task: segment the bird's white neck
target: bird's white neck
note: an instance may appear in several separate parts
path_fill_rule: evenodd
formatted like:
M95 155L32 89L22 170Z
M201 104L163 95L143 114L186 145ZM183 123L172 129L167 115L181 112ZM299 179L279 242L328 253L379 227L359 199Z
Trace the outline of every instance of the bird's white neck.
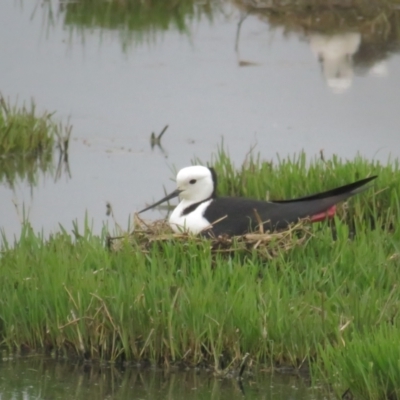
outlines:
M212 201L212 199L203 202L197 206L195 210L183 216L184 211L189 207L198 202L190 201L183 199L174 210L171 215L169 219L169 223L174 232L180 232L187 231L193 234L198 234L204 229L210 226L210 223L203 216L205 210Z

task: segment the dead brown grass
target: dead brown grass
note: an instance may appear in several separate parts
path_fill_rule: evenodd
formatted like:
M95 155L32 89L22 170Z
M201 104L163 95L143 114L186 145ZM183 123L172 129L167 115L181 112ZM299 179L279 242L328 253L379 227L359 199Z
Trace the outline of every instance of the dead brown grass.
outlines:
M136 250L139 249L144 252L149 252L152 246L168 242L184 242L191 241L200 244L206 243L210 245L212 254L221 253L230 254L236 252L251 252L255 251L264 258L270 259L277 256L280 251L287 251L296 246L303 245L312 235L310 228L302 221L291 226L286 230L277 232L261 231L253 232L238 236L231 237L227 235L221 235L217 237L208 237L196 236L186 232L178 233L174 233L170 227L167 220L146 221L140 218L138 214L134 214L134 227L131 232L123 232L122 235L108 238L108 246L111 251L120 251L126 242L130 243Z

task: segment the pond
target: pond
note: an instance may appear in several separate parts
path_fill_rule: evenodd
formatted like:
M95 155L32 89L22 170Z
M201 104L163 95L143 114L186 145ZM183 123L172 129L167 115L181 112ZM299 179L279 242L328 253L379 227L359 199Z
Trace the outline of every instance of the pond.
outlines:
M16 0L0 3L0 88L3 96L19 104L33 100L39 110L55 111L55 119L73 125L68 168L63 164L56 174L56 167L38 174L34 185L21 178L12 183L0 181L0 227L10 239L20 231L20 220L27 217L34 228L48 233L59 229L59 224L70 230L74 219L82 226L85 215L96 233L107 222L106 203L111 203L116 221L127 229L129 216L163 194L173 188L174 171L198 159L205 163L211 161L222 144L238 166L251 148L264 159L274 159L303 151L314 158L322 149L327 157L333 154L352 159L356 154L386 162L389 156L396 157L400 154L398 121L400 74L398 7L378 13L372 6L366 9L341 8L338 13L310 8L279 12L270 9L268 2L213 1L197 2L186 0L172 4L163 1L149 2ZM160 146L151 146L150 133L159 134L167 124ZM163 217L161 211L145 214L150 218Z
M319 389L309 387L300 377L285 375L271 375L265 372L261 372L246 378L239 384L236 379L222 379L214 377L210 372L190 370L186 371L172 369L168 370L131 368L118 368L114 366L101 366L82 363L58 362L52 359L36 358L21 359L0 362L0 399L18 399L22 398L26 400L41 399L64 400L71 399L75 400L122 399L147 399L151 400L172 399L176 400L191 399L221 399L238 400L243 398L250 399L298 400L327 399L326 395Z

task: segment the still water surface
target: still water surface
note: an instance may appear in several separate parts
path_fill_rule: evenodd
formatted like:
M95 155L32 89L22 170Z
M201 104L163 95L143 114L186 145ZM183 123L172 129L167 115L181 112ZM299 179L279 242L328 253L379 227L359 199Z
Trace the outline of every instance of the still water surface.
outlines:
M207 372L185 371L141 370L133 368L119 369L111 366L107 367L55 362L54 360L36 359L34 358L0 362L0 400L15 400L19 399L30 400L48 399L55 400L87 400L114 399L159 400L163 399L180 400L212 399L219 400L240 400L244 399L255 400L317 400L328 399L322 391L308 387L301 379L293 376L275 374L271 375L261 372L251 377L244 379L241 388L235 379L217 379Z
M13 102L35 101L39 110L56 111L56 119L65 123L69 117L73 128L69 156L70 175L65 168L57 180L54 173L38 174L36 186L18 178L12 185L0 181L0 226L9 238L18 233L23 215L28 216L35 229L49 232L57 230L59 222L69 230L75 218L81 226L86 212L97 233L106 220L105 203L110 201L118 222L125 228L130 214L163 194L163 184L169 192L173 187L173 170L188 165L196 156L205 162L211 160L222 140L238 166L253 144L265 160L305 150L312 157L323 148L327 156L333 153L345 158L352 158L358 153L371 159L386 161L389 154L400 156L399 120L400 76L399 40L392 32L398 32L396 21L384 26L388 33L378 24L372 36L369 24L343 29L337 33L305 28L297 21L273 21L257 10L249 14L239 2L217 1L194 3L185 0L177 10L162 9L163 1L153 8L140 7L144 2L78 2L9 0L0 2L0 91ZM150 146L150 133L160 132L167 123L169 127L162 140L163 149ZM147 214L151 219L162 216L158 210Z

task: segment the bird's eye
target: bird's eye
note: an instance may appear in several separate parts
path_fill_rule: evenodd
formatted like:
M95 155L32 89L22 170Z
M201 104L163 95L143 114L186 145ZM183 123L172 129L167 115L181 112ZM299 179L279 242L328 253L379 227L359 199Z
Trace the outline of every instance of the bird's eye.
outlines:
M188 182L191 184L195 184L196 183L196 179L193 179Z

